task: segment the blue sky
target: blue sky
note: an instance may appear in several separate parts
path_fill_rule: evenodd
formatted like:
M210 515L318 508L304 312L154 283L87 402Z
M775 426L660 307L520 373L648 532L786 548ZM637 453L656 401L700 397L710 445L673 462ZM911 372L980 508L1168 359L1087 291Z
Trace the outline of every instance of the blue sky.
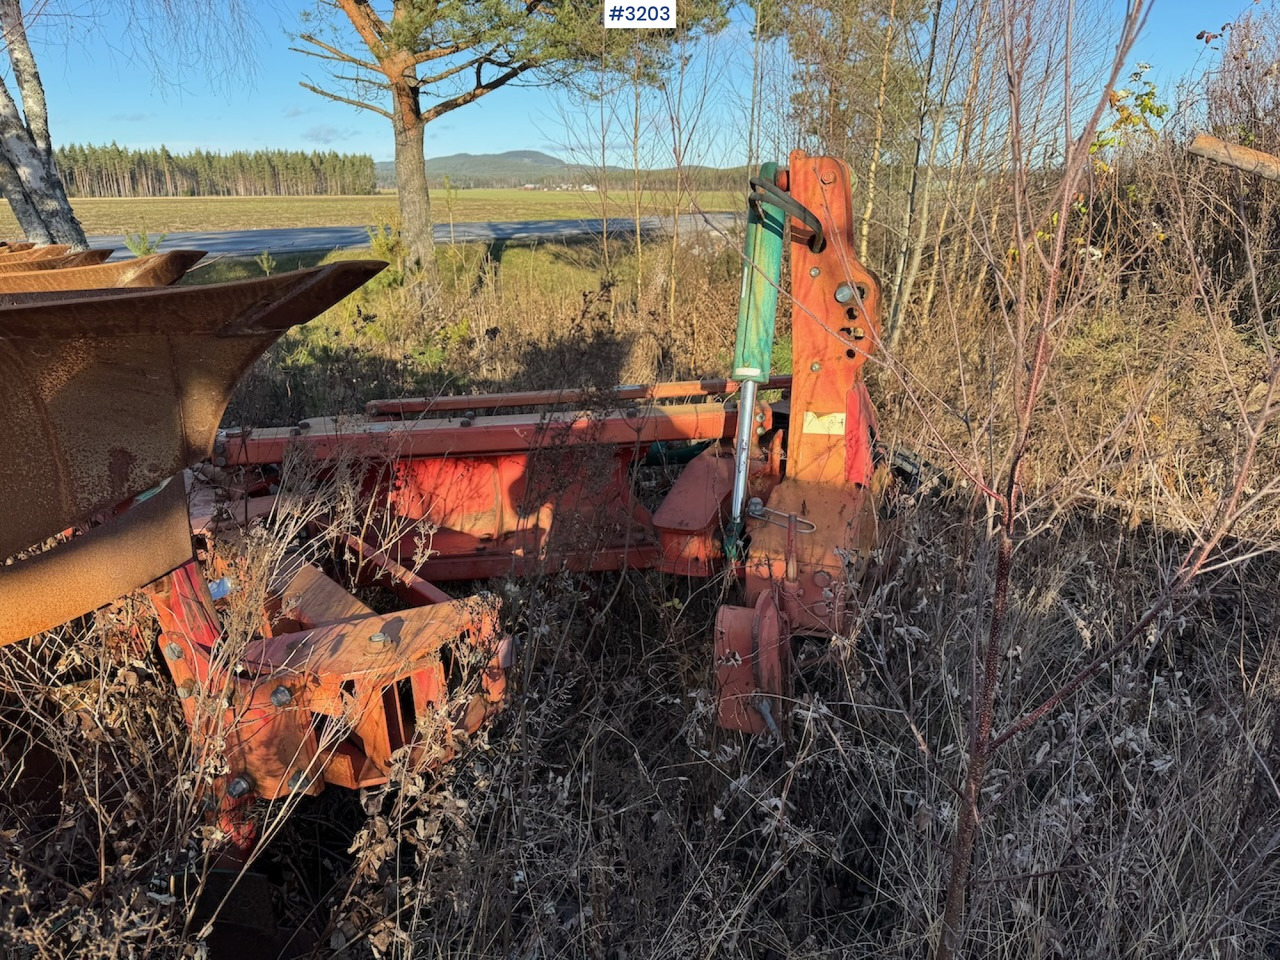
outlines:
M259 41L252 53L253 71L210 86L202 81L200 64L189 64L178 85L157 83L150 68L125 47L123 23L94 23L70 17L34 27L32 37L46 87L54 142L117 143L135 147L166 145L175 152L199 148L225 151L271 147L367 152L379 160L392 158L390 123L381 116L324 100L297 85L308 74L321 79L320 64L290 50L289 30L299 29L292 8L302 6L281 0L259 16ZM445 117L427 129L427 155L498 152L514 149L536 149L563 156L563 106L554 90L536 88L505 88ZM1196 65L1197 59L1212 54L1195 36L1200 30L1218 28L1250 5L1246 0L1154 0L1152 15L1133 59L1153 64L1153 77L1164 87Z

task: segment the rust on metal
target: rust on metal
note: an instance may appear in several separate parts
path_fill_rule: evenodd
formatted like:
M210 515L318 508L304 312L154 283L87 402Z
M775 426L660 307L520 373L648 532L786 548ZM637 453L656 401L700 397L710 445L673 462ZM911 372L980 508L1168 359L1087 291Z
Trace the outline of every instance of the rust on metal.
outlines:
M271 428L229 437L227 457L230 464L258 464L279 463L292 443L322 461L341 451L367 456L427 457L516 452L548 448L570 442L586 442L596 445L686 441L731 435L736 428L736 411L716 402L645 407L634 412L600 416L581 411L414 420L356 422L338 418L312 418L304 422L300 435L298 428Z
M15 293L0 300L0 445L7 453L0 465L0 558L13 556L108 508L124 502L210 455L221 416L234 386L250 364L288 328L313 318L385 267L381 261L351 261L249 281L200 286L35 295Z
M95 249L29 261L13 263L0 263L0 274L46 271L96 265L105 262L115 250L107 248L105 249Z
M0 646L22 640L87 613L163 575L189 559L192 553L186 499L181 476L171 479L160 492L127 511L47 551L0 568Z
M312 565L287 559L273 579L281 591L275 603L296 612L277 621L280 631L255 640L232 662L218 650L221 638L218 614L195 563L188 563L148 589L162 629L161 646L174 681L185 693L182 702L198 750L215 743L229 770L227 781L243 777L255 795L271 798L318 792L326 782L354 788L387 782L393 753L402 747L416 748L418 729L446 706L450 686L441 661L442 650L452 644L454 658L472 647L488 665L483 674L485 693L467 707L457 724L465 730L501 706L506 681L501 671L496 602L488 597L452 600L389 614L375 614ZM236 809L223 795L224 817ZM317 624L304 630L291 629L298 621ZM352 614L334 621L322 622L335 613ZM229 823L229 829L244 831L249 825Z
M203 251L188 251L184 250L151 255L113 263L69 267L64 269L0 273L0 295L94 291L115 288L151 288L171 285L180 279L205 255Z
M0 263L9 263L21 261L31 262L63 256L68 253L71 248L67 245L44 245L46 246L33 247L17 252L11 252L12 247L0 252Z
M400 416L430 414L452 411L489 410L526 406L544 406L560 404L586 405L594 401L606 406L625 402L730 395L739 391L740 384L735 381L720 379L708 379L697 381L679 381L649 385L631 385L602 390L571 389L528 391L516 391L475 395L447 395L431 398L409 398L370 401L365 407L368 416ZM792 381L790 375L771 378L761 389L790 389Z

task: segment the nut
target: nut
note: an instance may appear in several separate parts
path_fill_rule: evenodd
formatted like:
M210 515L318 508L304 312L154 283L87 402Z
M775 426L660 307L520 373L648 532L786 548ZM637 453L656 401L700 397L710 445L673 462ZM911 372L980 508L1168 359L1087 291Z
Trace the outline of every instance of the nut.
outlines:
M368 641L371 644L380 646L385 645L390 643L391 639L386 633L380 631L374 633L369 636Z
M280 685L273 690L270 695L270 699L273 705L279 708L287 706L293 699L292 692L285 685Z
M170 641L164 648L164 653L167 658L173 660L178 660L183 658L184 654L182 647L175 643Z
M228 782L226 790L227 795L235 799L238 799L245 796L253 790L253 781L246 773L233 778Z

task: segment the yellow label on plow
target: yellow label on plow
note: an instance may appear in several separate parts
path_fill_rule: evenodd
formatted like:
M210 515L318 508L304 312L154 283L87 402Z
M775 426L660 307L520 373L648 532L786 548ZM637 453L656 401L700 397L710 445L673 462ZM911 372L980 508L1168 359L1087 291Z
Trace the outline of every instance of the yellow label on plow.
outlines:
M846 426L846 414L842 412L818 415L811 411L806 411L803 420L803 433L810 434L844 435Z

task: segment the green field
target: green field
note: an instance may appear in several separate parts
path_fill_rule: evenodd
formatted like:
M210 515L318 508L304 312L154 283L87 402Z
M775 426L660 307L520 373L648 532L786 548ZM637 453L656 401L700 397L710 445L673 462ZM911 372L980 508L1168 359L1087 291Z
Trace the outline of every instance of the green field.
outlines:
M398 210L394 193L369 196L313 197L250 197L140 198L130 199L76 198L71 202L88 236L145 232L152 234L190 231L333 226L361 226L389 222ZM594 218L602 217L604 200L600 193L527 191L515 189L456 190L450 196L439 190L433 196L436 222L450 222ZM737 210L745 199L719 190L694 197L700 208L709 211ZM672 213L678 198L659 192L647 192L641 196L641 214ZM608 217L634 216L634 194L612 191L607 198ZM6 204L0 206L0 236L17 236L21 233ZM689 210L689 196L679 203L681 213Z

